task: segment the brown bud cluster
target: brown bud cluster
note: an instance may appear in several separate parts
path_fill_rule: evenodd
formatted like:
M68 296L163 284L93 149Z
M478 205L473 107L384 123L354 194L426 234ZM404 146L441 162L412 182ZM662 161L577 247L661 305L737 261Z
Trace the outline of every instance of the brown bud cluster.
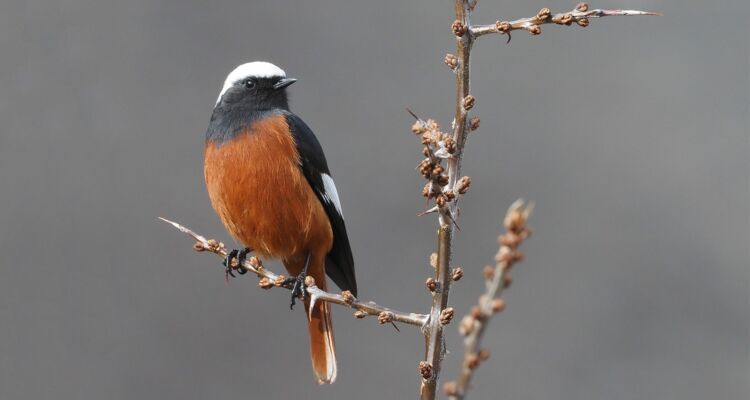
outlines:
M475 116L469 120L469 127L471 131L473 131L477 130L480 126L480 118Z
M569 13L565 13L567 14L558 15L554 17L552 19L554 23L562 25L571 25L574 20L574 17Z
M576 22L577 24L582 27L586 27L589 25L589 21L588 18L580 18L576 20Z
M446 396L454 396L458 394L457 385L455 381L450 381L445 383L443 387L443 391Z
M589 7L587 3L583 2L581 2L576 6L576 10L582 12L584 12L588 11Z
M304 280L304 285L307 287L312 287L316 285L316 283L315 279L311 276L306 276Z
M456 189L458 193L463 195L463 194L467 193L469 188L471 184L471 178L467 176L462 176L456 184Z
M545 8L540 9L536 16L537 19L543 21L547 20L551 15L551 11L550 9L545 7Z
M475 320L480 321L484 320L485 316L481 309L478 305L476 305L472 307L471 311L471 315Z
M480 364L480 359L477 353L470 353L465 356L465 358L464 362L466 367L472 370L476 369Z
M273 282L269 279L265 277L262 277L258 282L259 287L263 288L264 289L269 289L273 287L274 286L274 282Z
M447 53L444 59L444 63L452 70L455 70L458 66L458 58L454 55L450 53Z
M434 252L430 254L429 261L430 266L434 269L438 268L437 267L437 263L438 257L437 253L434 253Z
M466 336L470 334L474 330L476 321L471 315L465 315L462 319L459 325L458 331L462 336Z
M382 311L378 316L378 322L381 324L389 323L393 322L394 317L392 313L386 311Z
M533 36L539 35L542 33L541 28L539 25L531 25L526 28L528 30L530 34L535 35Z
M355 300L355 298L351 292L351 291L346 290L342 292L342 296L344 300L345 303L349 305L353 304Z
M286 279L287 278L283 275L279 275L275 278L274 283L274 285L278 287L282 286L282 285Z
M443 143L447 152L451 154L455 153L457 144L455 140L451 137L448 137L444 139Z
M458 281L463 277L464 273L462 268L460 267L456 267L452 269L451 273L451 277L453 281Z
M501 298L497 298L492 301L491 308L493 312L493 313L497 313L501 312L505 309L506 305L504 300Z
M426 125L423 121L419 120L412 125L411 130L414 134L421 134L427 131Z
M490 351L487 349L480 349L478 355L480 362L483 362L489 359L491 355Z
M445 325L449 324L452 320L454 316L454 310L452 307L448 307L441 311L441 313L439 319L439 321L441 325Z
M198 241L197 240L193 246L193 249L197 252L201 252L206 251L206 248L204 247L202 242Z
M433 368L431 364L425 361L421 361L419 364L419 370L420 374L423 379L428 380L432 378L433 372Z
M430 292L434 292L437 290L438 282L432 277L428 277L425 283L425 284L427 288Z
M210 251L215 252L219 250L220 248L224 247L223 243L216 241L218 240L213 239L209 239L207 242L207 246L204 246Z
M503 33L507 33L511 31L511 24L507 21L496 21L495 25L498 32Z
M458 37L462 37L465 33L466 30L462 22L458 20L455 20L451 26L453 34Z
M358 319L362 319L366 317L367 315L367 313L361 310L358 310L353 313L354 317Z
M463 100L463 106L466 111L471 110L474 106L476 101L475 97L471 95L467 95Z
M483 269L483 275L485 279L485 280L489 281L493 279L494 278L495 268L489 265L486 265Z

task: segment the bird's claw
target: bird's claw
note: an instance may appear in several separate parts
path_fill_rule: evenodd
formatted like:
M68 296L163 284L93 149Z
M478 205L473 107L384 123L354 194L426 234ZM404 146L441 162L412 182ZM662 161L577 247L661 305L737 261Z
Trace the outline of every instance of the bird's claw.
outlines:
M243 275L248 272L243 264L247 256L252 250L248 248L243 248L242 250L232 249L227 255L222 263L225 267L225 278L227 281L229 276L236 277L233 272L233 270L236 270L238 274ZM237 262L236 267L234 266L233 262L236 258Z
M283 283L283 285L293 285L292 288L290 310L296 305L296 300L298 297L304 300L306 293L306 288L305 281L306 275L303 271L301 274L296 277L287 278Z

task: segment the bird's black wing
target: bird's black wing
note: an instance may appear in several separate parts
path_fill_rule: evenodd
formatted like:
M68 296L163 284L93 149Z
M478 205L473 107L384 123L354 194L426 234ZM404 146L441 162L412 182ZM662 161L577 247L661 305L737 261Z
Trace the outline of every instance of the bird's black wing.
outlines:
M285 112L284 115L295 140L300 157L300 165L305 177L323 206L329 219L333 233L333 245L326 258L326 274L343 290L348 290L357 297L357 286L355 277L353 256L351 250L339 199L334 182L330 174L322 148L314 134L301 118L290 112Z

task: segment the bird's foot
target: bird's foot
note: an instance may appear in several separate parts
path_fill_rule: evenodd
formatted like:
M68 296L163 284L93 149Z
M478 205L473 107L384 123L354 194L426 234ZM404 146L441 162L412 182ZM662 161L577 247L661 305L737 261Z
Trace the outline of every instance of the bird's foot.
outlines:
M240 250L234 249L229 252L222 263L225 267L225 277L228 281L229 276L235 277L233 270L236 270L240 275L244 275L247 271L243 264L247 256L252 250L248 248L244 248Z
M306 274L304 271L296 277L291 277L286 279L283 283L283 285L293 285L292 288L291 300L290 309L293 309L296 303L296 300L298 297L304 300L306 293L306 287L305 282Z

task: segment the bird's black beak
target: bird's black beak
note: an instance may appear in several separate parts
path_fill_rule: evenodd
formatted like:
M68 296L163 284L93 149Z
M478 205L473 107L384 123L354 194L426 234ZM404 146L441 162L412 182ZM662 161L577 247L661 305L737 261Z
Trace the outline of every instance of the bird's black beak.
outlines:
M284 78L280 80L275 84L274 84L273 88L277 90L285 88L297 81L296 79L292 78Z

